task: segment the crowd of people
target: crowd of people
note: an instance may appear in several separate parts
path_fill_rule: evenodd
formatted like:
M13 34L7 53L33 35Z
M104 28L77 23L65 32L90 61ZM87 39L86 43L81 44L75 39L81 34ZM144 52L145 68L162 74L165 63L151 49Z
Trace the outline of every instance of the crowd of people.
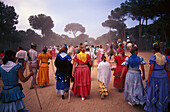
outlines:
M55 59L54 63L51 60L51 64L55 65L56 69L55 73L56 85L56 94L60 94L62 99L65 100L64 94L70 90L74 91L73 92L73 96L80 96L82 100L86 100L86 98L90 96L91 86L91 73L94 67L94 60L97 59L98 61L97 72L98 70L97 78L99 86L98 90L101 98L102 99L109 95L108 88L112 74L114 77L113 86L120 92L124 92L124 99L132 106L139 105L143 106L145 111L152 112L163 112L168 111L168 104L170 101L169 93L170 95L170 82L169 84L170 76L170 48L165 49L165 55L160 52L160 47L157 42L153 44L153 55L150 57L149 62L150 66L148 76L146 79L145 75L145 67L144 67L147 63L142 56L138 56L138 48L136 44L132 44L129 50L132 56L127 56L125 53L125 48L122 42L118 42L118 49L113 44L109 45L107 49L104 49L102 45L96 46L89 46L82 43L75 47L65 45L59 48L55 49L48 50L47 46L43 48L42 53L38 53L36 50L36 44L31 42L31 47L27 52L20 47L18 48L18 52L16 53L10 50L6 50L3 54L0 55L1 62L0 68L0 72L1 78L4 84L3 89L0 94L0 110L3 112L20 112L25 111L25 106L22 98L26 97L22 91L22 86L18 79L25 83L31 77L30 89L36 88L37 84L41 89L49 85L49 69L50 59ZM30 73L26 78L23 74L26 69L26 65L28 65ZM146 82L146 87L142 86L145 84L141 81L147 79ZM73 81L73 87L70 87L70 82ZM110 71L114 71L113 75Z

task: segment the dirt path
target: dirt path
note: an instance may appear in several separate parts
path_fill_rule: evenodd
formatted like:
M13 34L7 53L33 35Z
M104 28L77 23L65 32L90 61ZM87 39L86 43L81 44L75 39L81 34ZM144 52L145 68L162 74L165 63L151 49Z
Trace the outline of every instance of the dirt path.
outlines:
M40 110L39 104L36 96L35 89L29 90L30 84L30 80L27 82L23 84L24 89L23 91L26 97L24 99L25 104L27 109L29 109L29 112L144 112L143 108L139 106L135 107L133 107L127 104L127 103L124 99L124 93L119 93L113 86L113 76L111 83L110 83L108 88L109 94L104 100L101 100L100 97L98 90L97 73L97 60L95 60L95 66L92 71L91 76L92 80L91 81L91 94L89 98L88 98L84 101L82 101L80 97L75 96L74 97L72 91L71 94L71 99L69 104L68 101L68 94L65 94L65 99L63 100L62 101L61 96L56 95L56 87L55 82L56 84L55 77L55 73L51 62L49 66L50 76L50 84L48 87L42 88L36 87L40 100L42 106L42 110ZM147 76L149 68L149 57L153 54L150 52L140 52L139 55L144 57L144 59L147 63L147 65L145 65L146 77L147 79ZM0 81L0 92L2 85L2 81ZM28 69L25 73L25 75L29 73ZM129 56L131 54L127 53L128 57ZM143 82L145 86L145 81L143 81ZM54 58L52 61L54 62ZM113 70L112 73L113 75Z

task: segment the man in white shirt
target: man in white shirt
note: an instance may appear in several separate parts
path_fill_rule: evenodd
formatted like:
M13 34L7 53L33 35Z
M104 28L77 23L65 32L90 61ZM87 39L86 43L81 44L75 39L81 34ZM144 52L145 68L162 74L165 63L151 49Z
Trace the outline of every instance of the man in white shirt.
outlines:
M24 68L23 70L25 58L27 56L27 52L26 51L21 48L23 47L18 47L18 52L16 53L16 57L17 61L21 64L22 70L22 72L24 72Z
M37 83L36 82L37 70L39 66L38 65L38 52L36 50L36 44L35 43L31 43L31 49L29 50L27 55L28 55L25 60L26 60L24 66L26 66L26 62L28 62L29 70L34 72L34 74L31 78L31 84L30 89L31 89L35 88L32 86Z
M85 53L90 55L92 64L90 67L90 65L88 65L91 72L91 66L94 66L93 65L93 61L98 57L93 53L95 52L91 52L89 47L86 47L86 49Z

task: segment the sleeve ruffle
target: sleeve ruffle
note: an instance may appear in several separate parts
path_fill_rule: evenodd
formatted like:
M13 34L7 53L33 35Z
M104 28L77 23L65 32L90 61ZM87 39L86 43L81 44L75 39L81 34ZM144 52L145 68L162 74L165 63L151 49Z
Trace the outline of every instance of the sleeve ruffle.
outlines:
M126 56L125 61L120 65L127 66L128 64L129 58L127 57Z
M38 56L39 59L42 59L42 55L41 52Z
M146 60L145 62L142 56L139 56L140 60L141 63L139 63L144 65L147 64Z
M78 62L77 58L77 54L76 54L73 59L73 61Z
M155 65L156 61L156 56L154 55L152 55L149 60L149 64L154 63Z

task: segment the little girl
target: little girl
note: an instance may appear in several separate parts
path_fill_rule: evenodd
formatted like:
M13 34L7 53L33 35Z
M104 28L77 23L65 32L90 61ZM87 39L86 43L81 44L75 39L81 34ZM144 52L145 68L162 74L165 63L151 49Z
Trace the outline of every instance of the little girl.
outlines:
M98 76L97 77L99 85L99 87L98 91L100 92L101 98L101 99L105 98L103 97L108 95L108 90L107 90L109 83L111 80L111 68L110 64L106 61L106 58L103 53L101 60L102 58L102 62L100 62L97 68L98 72Z

